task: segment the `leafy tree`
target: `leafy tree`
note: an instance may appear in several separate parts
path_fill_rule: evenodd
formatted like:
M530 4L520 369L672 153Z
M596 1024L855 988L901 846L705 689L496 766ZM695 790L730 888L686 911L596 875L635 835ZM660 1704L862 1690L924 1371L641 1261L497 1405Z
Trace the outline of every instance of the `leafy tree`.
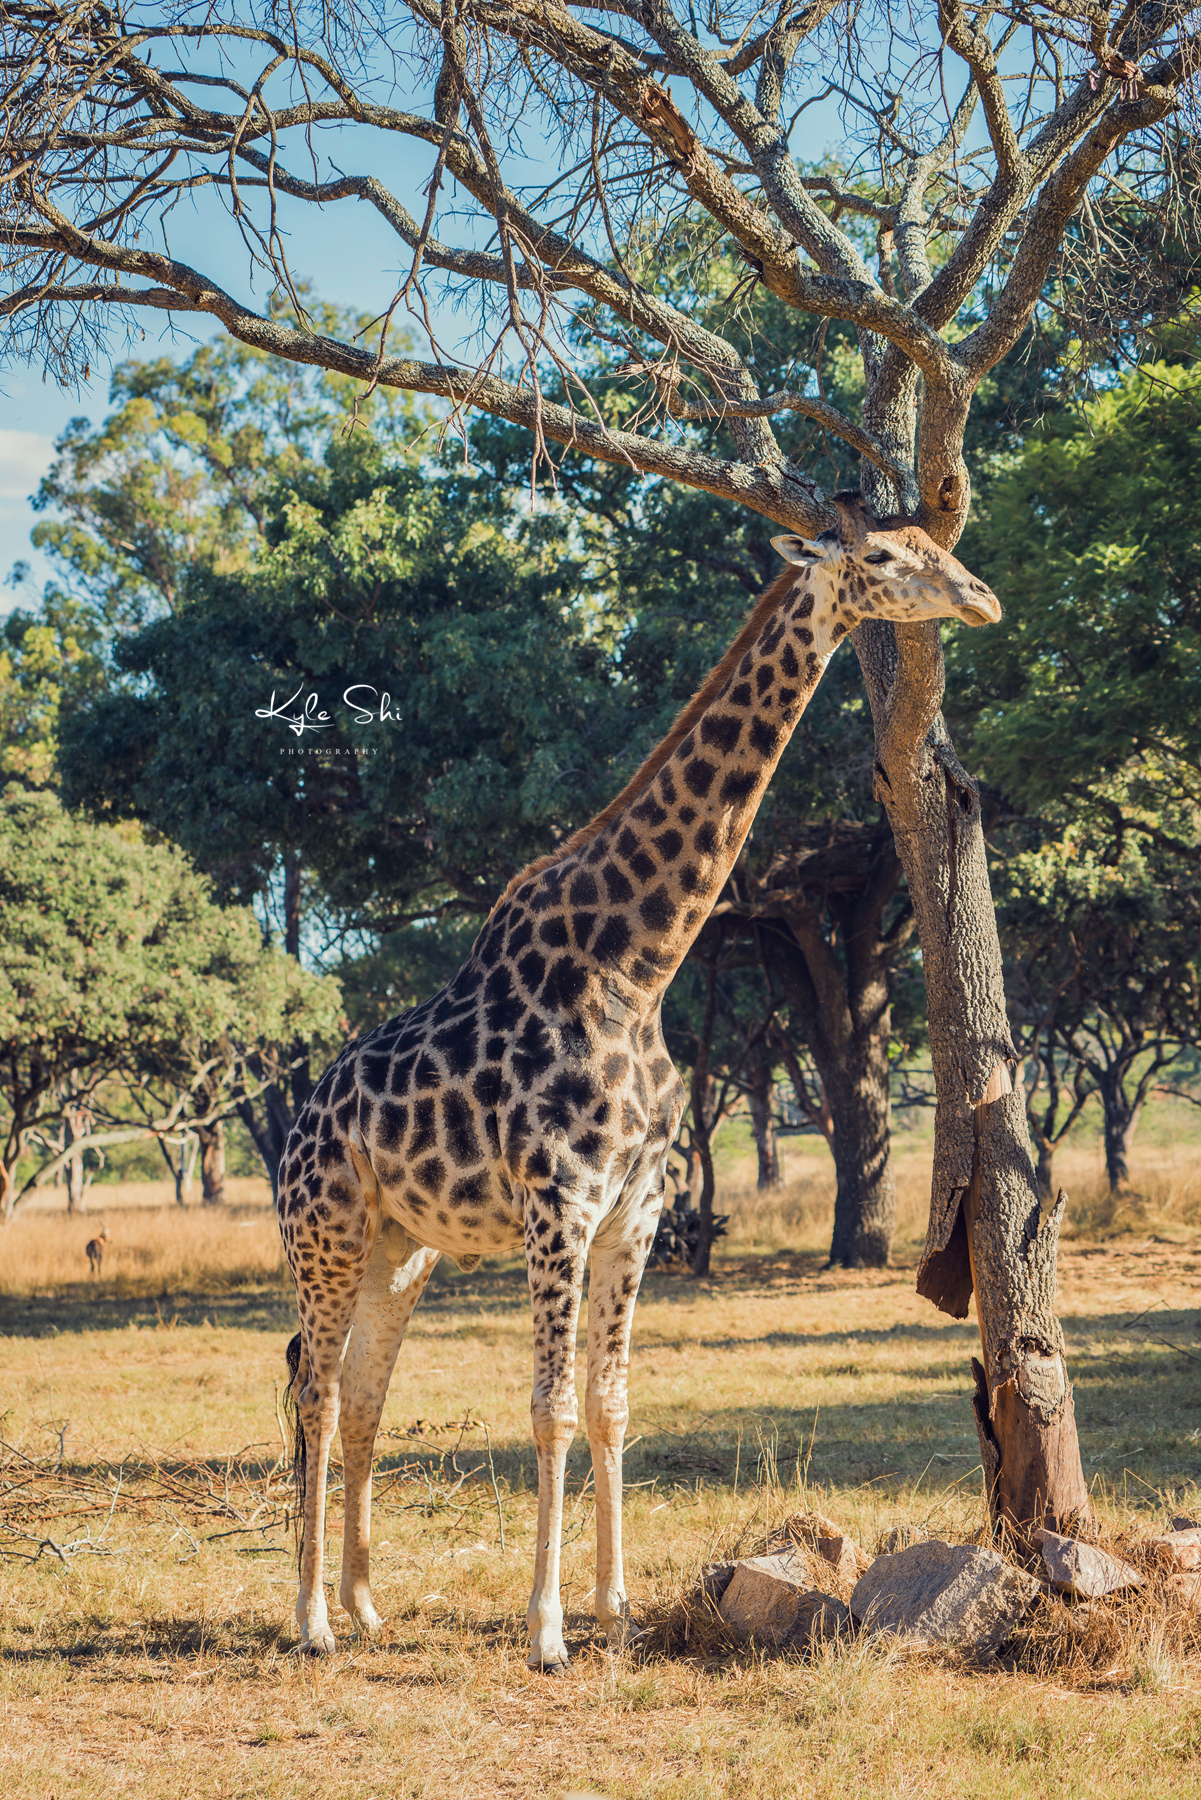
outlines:
M332 1034L338 1019L337 984L308 975L265 947L252 915L215 905L206 882L176 849L148 844L129 828L97 827L64 813L54 795L10 790L0 797L0 1194L0 1213L8 1220L36 1182L72 1156L72 1146L29 1171L18 1187L17 1166L36 1138L87 1097L97 1114L101 1086L119 1076L127 1086L148 1083L171 1103L150 1129L110 1115L93 1140L100 1145L230 1113L253 1086L246 1069L301 1023L311 1032Z
M61 763L64 797L98 812L140 817L181 844L236 898L263 892L281 865L298 861L315 898L346 927L381 931L449 902L463 910L485 912L511 873L543 849L559 822L590 816L606 761L609 687L603 615L578 592L580 567L553 521L512 534L479 483L451 475L439 481L362 433L332 442L321 465L305 464L265 500L265 544L248 570L223 575L200 570L176 610L116 644L111 690L64 722Z
M1159 815L1201 804L1201 543L1195 529L1195 495L1201 475L1201 365L1145 364L1080 411L1049 417L989 485L986 501L964 536L964 552L1004 599L1007 617L982 647L960 633L950 653L956 677L947 711L969 734L971 754L1017 805L1061 815L1066 806L1088 816L1107 837L1125 831L1165 841ZM1177 853L1197 857L1196 840L1188 833L1170 841Z
M999 915L1017 1020L1042 1065L1028 1104L1046 1192L1054 1146L1094 1095L1103 1107L1107 1170L1113 1186L1126 1181L1130 1142L1146 1095L1166 1064L1201 1036L1196 960L1201 953L1201 563L1191 499L1201 468L1201 367L1161 362L1142 366L1080 411L1049 417L997 471L965 543L1007 607L986 654L962 638L954 645L956 720L973 759L998 787Z
M89 606L68 594L52 588L35 613L17 608L0 624L0 789L14 784L29 788L47 787L55 782L59 719L64 706L80 705L104 686L103 633ZM20 564L15 572L19 579L25 572Z
M1096 1095L1103 1109L1106 1170L1113 1191L1128 1184L1130 1149L1145 1099L1189 1047L1201 1043L1201 889L1189 864L1129 835L1116 856L1097 851L1087 826L1079 822L1054 845L1009 858L998 890L1003 936L1014 966L1013 1004L1045 1076L1045 1087L1030 1094L1044 1196L1052 1194L1051 1153L1087 1100Z

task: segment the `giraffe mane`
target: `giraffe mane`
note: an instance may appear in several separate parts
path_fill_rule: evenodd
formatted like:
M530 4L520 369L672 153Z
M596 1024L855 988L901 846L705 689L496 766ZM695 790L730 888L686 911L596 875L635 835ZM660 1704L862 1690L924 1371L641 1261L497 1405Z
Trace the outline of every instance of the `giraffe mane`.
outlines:
M668 732L614 799L599 813L554 850L530 863L512 878L496 904L508 899L527 879L566 859L591 841L644 790L712 702L762 629L766 619L798 580L804 571L789 565L757 600L738 635L689 703L682 709Z

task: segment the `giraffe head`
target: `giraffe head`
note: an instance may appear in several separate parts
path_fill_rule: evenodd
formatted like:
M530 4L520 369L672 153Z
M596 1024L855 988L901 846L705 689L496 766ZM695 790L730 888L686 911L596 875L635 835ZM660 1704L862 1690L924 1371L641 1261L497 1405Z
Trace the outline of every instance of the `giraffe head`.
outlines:
M773 547L790 563L814 571L814 577L829 588L848 627L869 616L910 624L934 618L954 617L973 627L1000 621L1002 607L993 592L917 525L898 518L878 520L858 496L836 496L839 524L811 540L790 534L772 539Z

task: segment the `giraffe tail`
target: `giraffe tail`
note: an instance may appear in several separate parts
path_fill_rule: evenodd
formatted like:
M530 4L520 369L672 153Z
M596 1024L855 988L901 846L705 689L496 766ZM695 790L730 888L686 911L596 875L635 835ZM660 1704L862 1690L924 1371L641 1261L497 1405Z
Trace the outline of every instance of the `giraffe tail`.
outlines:
M297 1397L307 1378L308 1370L302 1334L298 1332L288 1343L285 1353L290 1379L284 1394L284 1407L289 1427L292 1470L295 1498L295 1529L298 1565L303 1551L303 1526L306 1490L306 1439L298 1408Z

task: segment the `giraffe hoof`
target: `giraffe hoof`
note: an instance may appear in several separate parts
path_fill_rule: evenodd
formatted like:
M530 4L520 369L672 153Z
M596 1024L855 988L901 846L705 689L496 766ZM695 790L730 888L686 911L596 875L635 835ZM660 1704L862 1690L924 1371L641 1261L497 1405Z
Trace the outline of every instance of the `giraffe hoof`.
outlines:
M605 1626L606 1647L615 1651L628 1649L645 1636L643 1629L637 1625L631 1617L625 1615Z
M378 1637L384 1629L384 1621L369 1600L365 1603L355 1604L353 1598L349 1604L344 1600L340 1602L351 1619L356 1635L368 1638Z
M570 1672L570 1665L565 1655L561 1661L545 1662L538 1658L531 1657L526 1664L533 1671L547 1677L556 1679L566 1677Z
M332 1654L336 1648L336 1642L331 1629L326 1625L315 1629L311 1632L306 1631L302 1634L298 1647L302 1654L314 1656Z

